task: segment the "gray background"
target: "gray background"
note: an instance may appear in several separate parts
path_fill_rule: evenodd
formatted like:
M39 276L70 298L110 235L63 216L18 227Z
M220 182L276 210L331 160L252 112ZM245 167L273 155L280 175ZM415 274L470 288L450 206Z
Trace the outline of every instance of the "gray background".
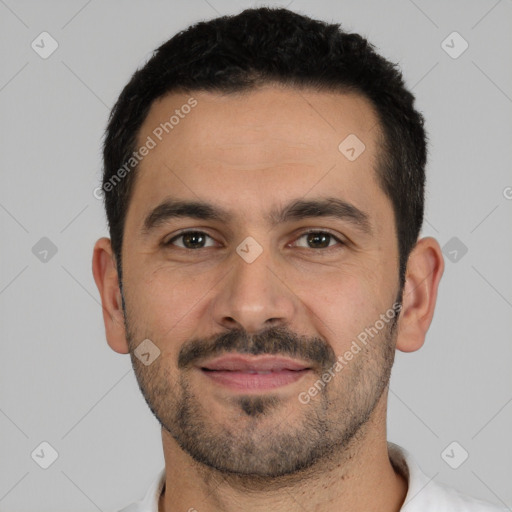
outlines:
M105 341L99 297L91 273L92 244L107 232L101 203L93 195L101 174L100 145L109 110L129 77L155 47L190 23L262 3L224 0L158 1L26 1L0 0L1 67L0 74L1 141L0 221L2 236L0 286L1 342L0 371L0 512L114 510L141 497L163 464L160 429L141 396L128 357L112 352ZM344 28L365 34L387 58L399 63L426 119L431 142L428 175L427 219L423 234L435 236L446 248L446 267L435 317L424 347L418 353L398 354L392 378L389 408L389 439L409 449L428 476L481 498L512 508L512 342L512 135L512 1L316 1L288 0L266 4L284 6L325 20L341 22ZM48 59L42 59L30 46L43 30L49 32L60 46ZM45 440L60 455L48 469L42 469L30 455ZM451 57L441 43L456 30L470 46L457 58ZM464 448L470 456L458 469L452 469L441 455L452 441L459 443L449 457L452 464L460 462ZM456 54L464 43L455 36L445 42ZM51 240L58 252L44 254L43 236Z

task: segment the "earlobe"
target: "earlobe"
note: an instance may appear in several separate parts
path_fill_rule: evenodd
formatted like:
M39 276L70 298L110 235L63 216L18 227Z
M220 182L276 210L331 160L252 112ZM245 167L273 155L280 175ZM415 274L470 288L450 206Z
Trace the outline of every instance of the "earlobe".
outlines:
M404 352L411 352L419 349L425 341L425 337L433 317L437 296L438 286L444 270L444 261L439 244L434 238L428 237L419 240L409 256L406 273L406 280L402 300L402 309L400 317L396 348Z
M100 294L107 341L110 347L116 352L123 354L129 353L129 347L126 338L122 301L117 270L113 253L111 246L110 239L106 238L101 238L96 242L93 253L92 268L94 278Z

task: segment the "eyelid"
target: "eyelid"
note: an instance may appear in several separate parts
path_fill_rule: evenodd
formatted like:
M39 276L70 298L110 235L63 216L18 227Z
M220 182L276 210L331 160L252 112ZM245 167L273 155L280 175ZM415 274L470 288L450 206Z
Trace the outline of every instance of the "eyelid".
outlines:
M304 231L300 231L294 238L292 242L286 245L291 246L301 238L306 235L311 234L318 234L316 233L326 234L333 238L338 244L331 246L330 245L324 248L318 249L311 249L317 251L322 250L324 251L335 248L339 245L343 246L349 243L345 238L333 233L329 229L315 228L309 228ZM218 244L219 242L203 228L185 228L175 233L169 238L164 239L162 242L162 246L172 246L174 241L187 234L192 233L199 233L213 240ZM187 250L192 250L196 251L199 249L191 249L175 245L177 247ZM203 247L200 249L205 249L212 246ZM309 249L305 247L302 247L302 249Z
M304 231L299 232L290 245L294 243L301 238L306 235L311 234L326 234L330 236L337 241L340 246L347 245L349 242L342 237L338 235L333 233L328 229L315 228L311 228ZM328 246L324 248L320 249L316 249L308 248L317 251L321 250L325 251L327 250L336 248L336 244L332 246Z
M185 228L175 233L170 237L165 239L162 242L163 247L175 245L172 242L187 234L192 233L199 233L213 240L218 243L216 239L210 234L202 228ZM197 251L199 249L190 249L185 247L175 246L182 249L189 250L193 250ZM209 247L204 247L207 248Z

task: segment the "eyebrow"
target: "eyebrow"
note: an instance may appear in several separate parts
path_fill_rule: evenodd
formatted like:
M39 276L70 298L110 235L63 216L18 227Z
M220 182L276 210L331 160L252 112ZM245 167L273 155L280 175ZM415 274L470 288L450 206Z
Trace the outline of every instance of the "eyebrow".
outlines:
M370 219L368 214L351 204L338 198L326 198L307 200L301 199L293 201L281 209L274 208L267 217L267 221L273 226L286 222L302 220L309 218L331 217L348 222L365 234L372 234ZM187 201L168 198L152 210L146 217L141 231L142 235L147 235L171 219L176 218L191 218L208 221L218 221L226 224L232 216L229 211L204 201Z
M142 230L142 234L146 235L173 218L193 218L201 220L213 220L226 222L229 216L227 212L218 207L212 205L201 201L184 201L180 200L166 199L149 213L145 219Z
M315 200L298 200L294 201L281 210L273 210L269 217L270 222L274 225L286 222L321 217L332 217L340 220L349 222L361 231L368 234L372 234L370 219L368 214L355 206L343 200L336 198L329 197Z

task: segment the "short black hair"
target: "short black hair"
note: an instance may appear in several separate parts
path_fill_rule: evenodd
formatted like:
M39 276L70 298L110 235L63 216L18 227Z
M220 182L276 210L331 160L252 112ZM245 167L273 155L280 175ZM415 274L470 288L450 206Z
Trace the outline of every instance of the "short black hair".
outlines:
M423 220L426 153L427 140L423 117L414 107L414 95L406 89L399 67L379 55L368 41L359 34L344 32L339 24L330 24L281 8L246 9L235 16L224 16L196 24L177 34L158 48L144 66L135 72L121 93L111 113L105 135L103 151L104 165L103 185L105 206L113 249L119 273L121 273L121 253L124 225L135 177L136 165L131 172L119 172L136 150L137 136L153 102L171 92L211 91L223 94L250 90L262 85L274 83L297 88L356 93L370 100L379 121L382 136L377 175L381 187L392 203L398 240L400 281L403 286L408 257L418 238Z

